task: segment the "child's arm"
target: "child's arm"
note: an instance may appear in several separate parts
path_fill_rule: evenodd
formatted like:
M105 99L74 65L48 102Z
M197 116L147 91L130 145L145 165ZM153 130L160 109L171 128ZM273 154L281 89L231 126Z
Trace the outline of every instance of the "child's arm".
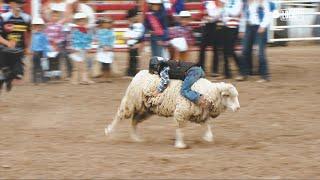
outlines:
M169 67L165 67L160 73L160 76L161 80L159 85L157 89L158 92L161 93L166 89L170 81L169 76L169 72L170 68Z

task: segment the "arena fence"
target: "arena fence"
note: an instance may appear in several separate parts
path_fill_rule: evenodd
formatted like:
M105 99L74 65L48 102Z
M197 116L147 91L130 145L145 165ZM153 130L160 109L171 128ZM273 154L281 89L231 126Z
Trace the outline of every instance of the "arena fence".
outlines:
M312 32L313 28L320 28L320 24L315 24L316 17L320 15L319 8L320 0L287 0L283 1L274 1L277 5L277 10L273 14L273 20L270 29L269 37L269 42L278 42L297 41L301 41L320 40L320 37L313 37ZM285 37L276 38L275 35L280 32L285 32ZM287 24L285 25L279 25L281 24Z

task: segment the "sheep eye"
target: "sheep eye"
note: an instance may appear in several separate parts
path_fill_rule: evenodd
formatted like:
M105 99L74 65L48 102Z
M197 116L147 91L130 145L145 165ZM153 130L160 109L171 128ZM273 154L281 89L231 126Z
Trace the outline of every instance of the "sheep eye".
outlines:
M231 95L227 94L222 95L225 97L229 97Z

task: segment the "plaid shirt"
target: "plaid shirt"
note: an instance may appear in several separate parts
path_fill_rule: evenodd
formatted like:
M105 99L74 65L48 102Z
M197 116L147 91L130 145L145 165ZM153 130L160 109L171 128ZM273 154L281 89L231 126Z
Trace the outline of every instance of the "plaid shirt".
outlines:
M175 27L170 27L169 30L169 35L170 39L184 37L186 40L189 46L190 45L194 45L194 39L192 34L192 30L191 27L187 26L188 27L180 26L173 26Z
M49 25L48 23L46 30L45 28L45 33L46 33L48 37L50 42L52 42L56 44L58 44L64 41L65 41L65 35L63 31L63 25L62 25L58 23L50 23Z
M170 81L169 76L169 72L170 68L167 66L168 67L164 67L160 73L160 79L161 77L160 83L157 89L158 91L158 92L162 93L167 87Z

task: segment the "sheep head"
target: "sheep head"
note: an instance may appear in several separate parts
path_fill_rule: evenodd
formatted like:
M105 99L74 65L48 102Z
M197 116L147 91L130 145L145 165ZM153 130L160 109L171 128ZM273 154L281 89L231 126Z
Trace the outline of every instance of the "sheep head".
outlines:
M221 87L219 88L220 90L221 104L228 109L229 109L234 112L240 109L240 104L238 99L238 95L239 95L237 90L232 84L226 83L221 83Z

